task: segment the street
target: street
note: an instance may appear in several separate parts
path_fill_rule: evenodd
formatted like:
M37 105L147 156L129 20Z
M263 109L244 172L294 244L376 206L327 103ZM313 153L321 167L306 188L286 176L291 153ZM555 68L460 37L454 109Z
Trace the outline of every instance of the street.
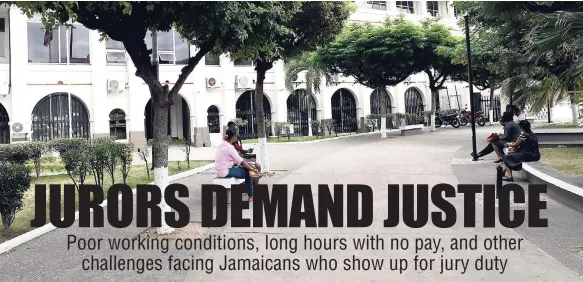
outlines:
M56 230L26 243L7 253L0 255L0 281L250 281L254 280L275 281L478 281L583 281L580 275L583 271L583 220L580 213L546 196L547 208L541 216L549 219L549 228L529 228L525 226L512 230L497 224L495 228L482 228L481 193L476 200L476 228L463 228L463 198L449 199L459 212L454 228L441 229L430 224L416 229L400 225L390 228L382 227L387 215L387 184L427 184L431 187L437 184L495 184L494 155L477 162L471 162L471 131L468 125L459 129L444 128L436 132L404 137L395 135L381 140L377 134L308 144L269 145L269 157L275 176L261 179L262 184L288 184L288 197L291 201L294 184L354 184L366 184L374 190L374 223L368 228L290 228L284 227L264 228L200 228L201 184L212 183L214 169L177 181L190 188L190 197L186 202L191 212L191 224L169 236L171 242L184 242L198 238L222 238L235 244L220 251L176 250L176 243L171 243L167 252L135 250L113 251L106 248L99 250L67 250L67 234L88 238L131 238L148 235L163 240L152 232L136 228L118 229L108 227L96 229L73 228ZM139 273L135 271L84 271L82 259L107 258L111 256L117 256L114 260L131 258L160 259L162 270ZM492 131L497 132L500 127L477 127L478 151L485 145L485 139ZM266 269L268 264L282 271L252 270L254 261L259 261L258 269ZM318 190L312 188L317 211ZM251 218L252 208L243 212L243 217ZM512 209L525 209L525 204L513 204ZM428 211L438 210L430 203ZM518 174L516 180L525 187Z

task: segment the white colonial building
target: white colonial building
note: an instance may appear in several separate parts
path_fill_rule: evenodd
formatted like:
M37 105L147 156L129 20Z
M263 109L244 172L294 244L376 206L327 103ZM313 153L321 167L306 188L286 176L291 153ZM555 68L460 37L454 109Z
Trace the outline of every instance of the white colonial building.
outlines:
M135 76L135 68L119 42L111 41L100 42L100 35L77 24L74 29L62 27L51 35L46 33L38 19L29 19L16 8L5 8L0 11L0 143L29 140L47 140L66 137L92 137L109 136L129 140L140 146L152 135L150 106L148 89L141 79ZM243 133L252 135L255 130L251 90L256 76L251 62L243 60L232 62L227 55L218 57L207 56L188 78L170 111L169 134L174 137L191 137L197 146L209 146L217 143L227 122L237 117L251 121ZM274 122L293 122L297 134L309 134L309 120L333 118L340 124L348 117L360 120L375 111L379 102L371 101L373 90L346 79L339 78L315 96L305 96L301 79L296 84L297 91L290 92L284 88L283 64L279 62L267 73L265 85L265 108L267 117ZM353 21L382 21L385 17L405 13L408 18L417 20L430 16L441 16L446 24L456 29L456 18L450 1L358 1L359 9L352 17ZM430 95L425 74L417 74L398 86L389 88L391 112L418 112L430 108ZM158 40L161 61L160 82L173 85L184 63L195 50L172 31L160 34ZM448 83L442 94L442 108L462 108L467 104L468 88L461 84ZM345 126L339 130L353 130Z

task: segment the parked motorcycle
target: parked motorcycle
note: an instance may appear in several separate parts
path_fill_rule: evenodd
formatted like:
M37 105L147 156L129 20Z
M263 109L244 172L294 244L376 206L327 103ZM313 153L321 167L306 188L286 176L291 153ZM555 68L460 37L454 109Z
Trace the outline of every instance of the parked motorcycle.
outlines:
M463 126L467 125L471 120L471 112L467 110L467 108L461 111L460 110L459 118L460 124ZM484 115L482 111L478 111L475 115L475 119L476 123L480 126L484 126L486 122L485 121Z
M455 128L459 128L460 126L460 121L458 117L458 114L455 113L451 114L443 114L437 113L436 116L435 121L435 125L437 129L443 125L450 125Z

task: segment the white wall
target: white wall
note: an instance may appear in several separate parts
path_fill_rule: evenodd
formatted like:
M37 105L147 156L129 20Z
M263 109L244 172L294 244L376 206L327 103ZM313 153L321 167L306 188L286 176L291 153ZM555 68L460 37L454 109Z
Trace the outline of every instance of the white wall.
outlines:
M27 19L17 8L11 8L10 13L12 72L12 94L0 95L0 101L8 111L12 122L23 123L25 132L30 131L31 113L37 102L48 94L56 92L71 92L87 106L91 122L91 133L96 134L109 134L109 113L116 108L122 109L126 115L128 132L144 132L144 109L150 97L148 89L144 82L135 75L135 68L128 58L128 65L110 65L105 62L105 42L99 42L99 35L94 30L90 32L90 49L91 65L28 64ZM206 66L203 60L188 78L180 91L189 107L191 127L206 127L206 114L209 106L214 105L219 108L223 126L235 117L235 103L244 90L235 88L235 77L246 76L251 80L257 78L253 66L234 66L226 54L220 57L220 66ZM347 79L346 82L328 87L323 86L320 94L316 98L319 119L331 117L331 97L337 89L344 88L350 90L355 96L359 118L370 114L370 96L372 90ZM290 92L284 88L283 63L277 62L272 70L267 73L265 81L265 91L270 101L273 121L287 121L286 102ZM422 93L426 110L430 109L430 92L427 86L427 79L424 73L411 76L411 83L402 83L389 89L394 112L405 112L403 95L409 87L414 87ZM387 12L362 8L351 17L351 21L382 21L385 17L396 15L395 1L388 1ZM160 69L160 83L168 82L173 86L183 66L162 65ZM425 5L425 1L416 1L416 13L405 15L408 19L419 20L427 16L419 7ZM457 29L452 7L447 13L440 11L443 16L442 22ZM107 93L107 80L116 80L120 82L121 93ZM0 83L8 80L8 64L0 59ZM467 89L461 84L457 84L458 93L462 96L462 101L468 101ZM210 78L215 78L218 82L216 87L208 88L205 82ZM183 127L178 123L172 127L172 133L178 136ZM179 120L181 116L177 111L172 112ZM447 3L441 3L440 9L444 10ZM195 53L197 48L191 46L191 54ZM450 87L450 96L455 91ZM298 84L297 88L306 87Z

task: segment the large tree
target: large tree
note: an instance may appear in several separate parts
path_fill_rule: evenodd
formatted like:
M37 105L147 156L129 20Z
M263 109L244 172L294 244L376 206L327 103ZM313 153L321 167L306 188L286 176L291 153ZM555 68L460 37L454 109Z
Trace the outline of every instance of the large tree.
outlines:
M422 22L422 30L424 33L424 41L423 52L419 54L418 60L425 61L425 66L423 70L427 75L429 82L429 87L431 91L432 102L431 115L431 122L432 130L435 130L435 112L440 109L439 91L447 79L455 79L461 74L466 72L463 64L459 63L454 60L455 56L455 49L461 40L453 36L450 29L439 23L437 19L427 19Z
M279 27L272 26L273 19L269 17L260 18L261 32L254 32L245 42L245 47L234 53L233 57L250 59L254 61L257 75L255 94L255 105L258 134L259 160L262 164L265 171L269 171L269 165L266 142L267 142L263 108L264 81L266 72L271 69L276 61L297 56L304 52L314 51L318 47L331 41L340 33L345 22L349 17L354 8L353 4L346 2L284 2L283 9L271 12L286 16L291 12L291 16Z
M551 1L499 2L481 2L459 1L454 4L460 11L468 13L470 25L478 32L490 31L497 38L500 45L509 50L513 56L510 58L519 58L523 59L522 65L527 67L519 67L513 68L514 72L509 72L505 84L538 86L545 85L562 85L567 88L573 108L573 119L575 123L577 117L576 104L574 93L578 90L577 80L569 75L576 65L577 58L571 55L576 55L568 41L562 35L559 14L583 12L583 2ZM539 67L546 73L547 77L540 77ZM555 27L555 23L558 27L554 35L548 32ZM545 81L547 78L553 80L558 79L558 84ZM513 96L515 94L511 92L505 94ZM504 87L508 89L515 89L515 87ZM525 93L529 91L521 91Z
M388 19L381 25L374 25L369 23L361 24L350 24L334 42L318 50L318 55L321 59L327 71L353 77L361 84L373 89L377 89L380 97L381 115L381 138L386 138L386 118L387 110L386 105L387 87L397 85L411 75L423 71L426 63L416 57L424 51L424 35L419 25L406 21L402 18L395 19Z
M219 52L232 52L237 50L248 36L255 33L259 24L263 24L258 19L280 6L281 2L238 2L234 1L216 2L148 2L144 1L100 2L86 2L78 1L56 2L12 2L21 9L31 18L36 12L41 14L43 23L48 31L75 20L91 30L98 30L105 36L122 43L136 68L136 76L142 78L149 88L154 110L153 126L154 130L153 161L156 185L163 191L168 184L168 143L166 127L169 107L172 103L172 97L178 93L189 75L202 58L213 49ZM146 34L148 30L153 32L169 30L174 27L189 43L197 47L197 51L183 68L172 89L166 84L162 85L157 77L151 56L152 51L146 47ZM280 18L279 14L269 13L272 24L276 26ZM164 222L158 233L169 233L173 230ZM161 208L163 213L170 210L162 198Z

